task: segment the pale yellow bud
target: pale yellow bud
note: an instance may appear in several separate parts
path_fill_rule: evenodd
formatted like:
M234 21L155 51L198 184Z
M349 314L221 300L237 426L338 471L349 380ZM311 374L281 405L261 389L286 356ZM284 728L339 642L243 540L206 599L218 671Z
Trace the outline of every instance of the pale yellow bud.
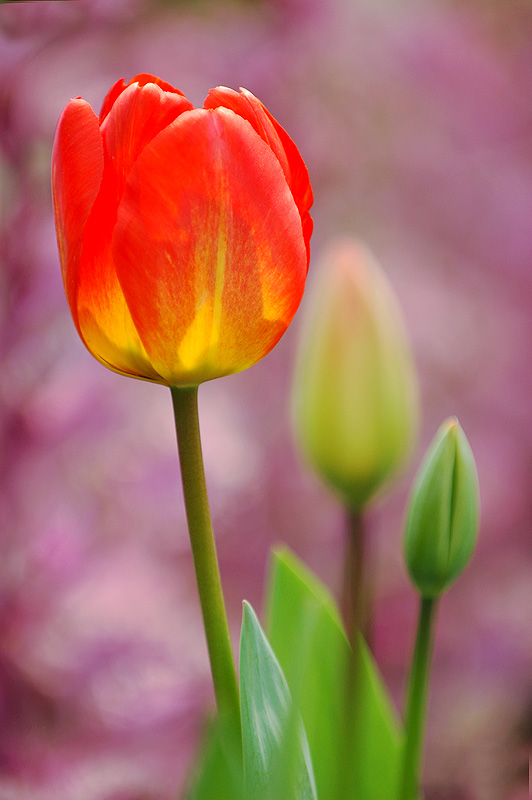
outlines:
M370 251L356 240L345 238L329 248L316 272L304 320L293 389L293 421L297 439L306 458L325 482L338 491L346 504L355 509L361 509L382 485L396 473L408 456L416 437L418 425L418 384L408 339L399 306L388 279Z

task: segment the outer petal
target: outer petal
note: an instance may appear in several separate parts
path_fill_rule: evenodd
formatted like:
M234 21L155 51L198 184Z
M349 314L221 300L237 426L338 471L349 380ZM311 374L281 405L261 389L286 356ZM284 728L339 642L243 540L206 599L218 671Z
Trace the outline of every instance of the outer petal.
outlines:
M312 232L312 222L309 212L313 202L313 196L308 173L304 162L295 144L285 131L257 98L250 92L244 89L238 92L226 87L217 87L209 92L204 104L205 108L225 107L230 109L248 121L263 140L268 144L279 160L297 206L300 212L308 256L310 239Z
M295 313L303 292L306 270L306 257L300 217L277 157L245 120L225 108L213 111L199 110L184 114L147 145L130 173L118 216L113 249L117 274L134 321L152 364L168 383L184 386L244 369L259 360L275 345Z
M97 117L88 103L80 98L69 101L59 121L54 142L52 160L52 184L55 218L62 271L66 294L74 321L79 331L76 297L79 278L79 267L85 226L100 187L104 166L104 150Z
M129 170L141 151L156 135L182 112L193 107L181 93L167 93L152 83L141 87L136 83L126 88L118 97L101 126L105 157L105 166L100 191L86 225L83 250L79 274L77 301L80 328L84 339L91 352L107 365L119 371L155 380L162 380L150 363L133 323L116 276L111 249L111 241L116 220L118 206Z
M128 84L126 84L124 79L119 79L110 89L103 101L99 117L100 123L102 123L109 113L119 95L125 90Z

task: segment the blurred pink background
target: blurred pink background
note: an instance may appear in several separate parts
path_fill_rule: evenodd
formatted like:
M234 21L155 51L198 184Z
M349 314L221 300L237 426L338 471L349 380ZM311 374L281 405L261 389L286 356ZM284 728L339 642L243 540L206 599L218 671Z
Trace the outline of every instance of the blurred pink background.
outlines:
M178 86L198 106L213 85L244 86L259 96L295 140L308 164L315 193L312 275L325 245L337 234L354 233L370 245L392 279L405 311L422 383L422 440L410 471L369 516L376 591L375 653L398 706L414 630L416 606L401 557L402 518L411 474L442 418L457 414L476 454L481 484L482 524L478 549L468 570L441 603L430 711L425 776L427 800L520 800L528 796L528 756L532 734L532 360L532 8L527 0L237 0L231 2L130 0L7 3L0 6L0 212L2 267L0 276L0 799L9 800L171 800L183 784L205 712L213 702L185 525L169 391L112 374L93 361L78 339L64 299L53 226L49 180L51 146L57 118L70 98L80 95L98 107L115 79L151 71ZM270 356L247 372L200 387L200 402L206 467L223 576L237 646L242 597L259 608L270 544L285 541L337 592L341 571L343 510L296 457L289 428L288 397L299 318Z

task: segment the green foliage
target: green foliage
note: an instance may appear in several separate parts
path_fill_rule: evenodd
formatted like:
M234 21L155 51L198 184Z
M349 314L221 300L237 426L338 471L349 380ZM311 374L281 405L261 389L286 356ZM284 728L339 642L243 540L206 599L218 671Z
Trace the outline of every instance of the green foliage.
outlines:
M375 663L361 638L354 657L348 642L335 604L328 590L292 553L285 549L274 553L268 596L269 643L251 607L244 603L240 660L240 686L242 729L242 753L232 734L231 721L215 720L210 729L187 800L340 800L390 800L396 796L402 741L402 733ZM354 682L359 689L349 688Z
M286 549L274 553L268 600L270 641L283 669L294 700L301 713L307 734L320 800L381 800L394 797L396 792L402 739L397 720L373 659L362 639L354 658L341 624L335 604L328 591L309 570ZM356 680L358 691L352 691L346 690L352 680Z
M315 783L305 735L299 716L295 710L286 681L278 662L250 605L244 603L240 658L240 679L243 755L246 796L255 800L316 800Z
M205 738L186 798L188 800L246 800L243 781L242 765L241 742L235 735L234 727L230 721L217 717L212 721L208 727Z

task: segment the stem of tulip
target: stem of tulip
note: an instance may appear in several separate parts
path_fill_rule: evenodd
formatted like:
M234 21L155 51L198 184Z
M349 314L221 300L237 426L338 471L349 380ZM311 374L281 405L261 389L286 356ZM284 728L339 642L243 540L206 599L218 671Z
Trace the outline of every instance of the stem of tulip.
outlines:
M358 631L367 639L370 632L369 595L369 583L367 574L366 527L364 516L362 511L347 509L346 516L346 541L344 561L344 569L342 593L342 603L346 630L350 642L353 647Z
M411 668L405 717L405 742L398 800L419 800L420 782L428 691L430 666L433 644L437 599L422 597L415 648Z
M342 607L346 632L350 645L344 681L345 689L343 717L344 730L342 735L335 797L339 800L346 796L346 786L350 787L355 785L354 764L352 754L360 728L361 699L360 680L360 654L361 638L365 637L367 624L366 605L366 578L365 571L366 551L365 520L362 511L348 508L346 512L346 538L342 595Z
M200 435L197 403L198 387L177 388L171 386L186 514L207 643L218 711L221 716L232 718L238 733L240 728L239 692L218 563L207 494Z

